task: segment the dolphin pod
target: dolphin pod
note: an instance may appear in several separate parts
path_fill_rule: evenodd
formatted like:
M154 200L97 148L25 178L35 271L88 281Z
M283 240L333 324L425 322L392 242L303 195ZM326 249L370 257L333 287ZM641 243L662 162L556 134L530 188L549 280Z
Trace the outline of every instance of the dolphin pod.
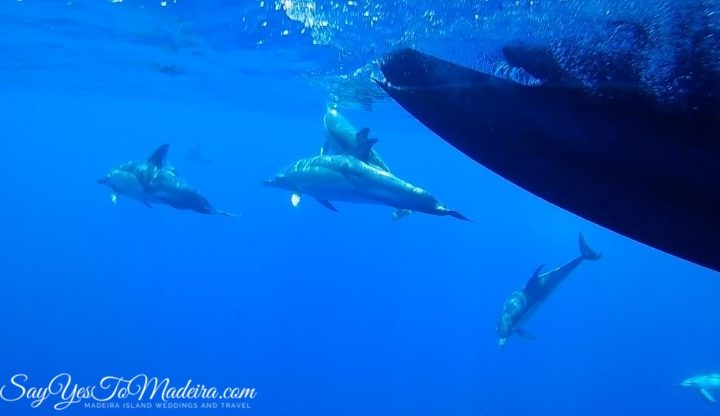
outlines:
M304 195L313 198L326 208L337 211L333 201L339 201L383 205L395 208L395 218L415 212L441 216L451 216L458 219L469 221L464 215L443 205L432 194L394 175L374 149L377 139L369 138L369 128L357 129L335 110L328 110L323 120L326 131L325 141L319 155L299 160L264 183L264 185L290 191L292 205L297 206ZM151 207L155 204L163 204L178 209L227 216L236 215L217 209L199 192L189 188L166 161L169 145L165 144L157 148L146 160L125 162L116 166L97 182L112 189L111 199L114 203L122 195ZM578 238L579 255L560 267L544 272L542 266L538 267L522 289L512 293L504 303L497 322L498 349L503 349L510 337L517 335L525 339L535 339L524 326L564 280L583 262L598 260L602 256L591 249L580 234ZM713 374L688 378L678 385L696 389L707 402L716 402L712 392L720 390L720 375Z

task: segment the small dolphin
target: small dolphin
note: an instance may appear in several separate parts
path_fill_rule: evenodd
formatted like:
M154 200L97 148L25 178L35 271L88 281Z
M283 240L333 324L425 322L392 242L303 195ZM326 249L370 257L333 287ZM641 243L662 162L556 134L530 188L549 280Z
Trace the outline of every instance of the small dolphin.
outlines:
M428 192L397 177L387 171L366 163L376 139L362 140L351 152L341 155L322 155L300 160L273 178L265 181L265 185L288 190L294 193L291 198L292 205L297 207L303 194L312 196L328 209L337 211L330 201L342 201L382 205L442 216L448 215L463 220L469 220L458 212L447 208Z
M499 337L498 348L503 349L509 337L513 334L517 334L526 339L534 339L534 337L525 331L522 326L533 314L541 303L546 300L559 284L576 268L585 260L597 260L602 256L593 251L586 243L581 233L579 239L580 256L572 260L563 266L541 274L542 265L538 267L523 289L512 293L504 304L498 321L497 330Z
M320 153L321 155L338 154L344 154L349 152L357 146L359 142L369 139L369 128L356 129L353 125L334 108L328 108L323 120L326 131L326 139ZM390 170L374 149L369 154L366 163L385 171L390 172ZM413 213L409 210L401 209L393 212L392 216L393 220L398 220Z
M116 203L119 195L123 195L139 201L149 207L155 204L165 204L177 209L193 211L204 214L213 214L227 216L236 216L236 215L217 209L200 193L190 188L177 175L174 169L166 163L166 156L170 145L164 144L154 151L146 161L132 161L121 164L112 169L105 177L98 180L99 184L106 185L112 189L111 200Z
M323 122L326 129L326 139L319 155L341 154L345 154L355 148L359 142L369 139L369 128L356 129L352 124L335 109L328 108L324 117ZM374 149L368 155L367 163L378 168L387 171L391 171L388 167L382 160Z
M680 383L680 386L694 388L698 390L704 399L710 403L714 403L717 401L710 392L712 390L716 390L720 391L720 374L712 374L708 375L702 375L689 378Z

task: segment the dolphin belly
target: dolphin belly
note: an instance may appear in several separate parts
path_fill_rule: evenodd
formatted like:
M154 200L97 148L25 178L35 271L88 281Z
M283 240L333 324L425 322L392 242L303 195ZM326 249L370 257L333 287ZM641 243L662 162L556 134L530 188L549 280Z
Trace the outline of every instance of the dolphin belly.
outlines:
M432 214L437 212L437 200L427 192L393 175L387 171L379 168L363 165L358 171L346 176L353 185L358 195L375 203L392 207L398 209L404 209Z
M535 316L535 315L542 305L547 298L543 298L535 301L530 301L526 304L524 309L518 312L516 320L514 326L518 328L522 327Z
M321 200L361 203L388 206L400 209L404 208L427 212L431 209L423 199L428 194L396 177L389 172L363 162L343 156L330 156L316 159L313 163L304 164L286 175L286 180L294 184L295 190L299 193L309 195Z
M372 180L364 179L350 180L347 175L332 169L316 169L311 172L303 172L298 179L294 180L295 186L298 192L304 195L308 195L320 200L385 205L384 201L375 197Z
M117 193L121 195L144 203L149 203L158 202L158 199L147 193L145 188L135 175L127 172L116 171L112 173L112 177L113 177L111 185L112 189Z

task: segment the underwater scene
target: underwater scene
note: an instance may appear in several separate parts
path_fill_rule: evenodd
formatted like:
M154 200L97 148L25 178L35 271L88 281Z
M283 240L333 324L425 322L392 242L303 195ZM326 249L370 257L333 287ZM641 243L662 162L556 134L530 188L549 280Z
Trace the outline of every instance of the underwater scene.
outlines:
M720 100L720 1L716 0L413 0L3 0L0 4L0 138L0 228L0 415L152 414L341 415L717 415L720 411Z

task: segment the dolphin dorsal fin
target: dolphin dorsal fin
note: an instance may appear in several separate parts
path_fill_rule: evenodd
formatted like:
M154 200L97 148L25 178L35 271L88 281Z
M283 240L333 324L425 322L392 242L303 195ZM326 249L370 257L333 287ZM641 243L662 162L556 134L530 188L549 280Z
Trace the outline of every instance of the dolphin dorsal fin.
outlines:
M541 265L537 267L532 276L527 282L525 288L526 292L528 290L533 290L539 283L541 270L545 266L541 264Z
M533 275L534 278L539 278L539 276L544 266L543 264L542 264L538 266L534 272Z
M162 168L165 162L167 154L169 148L169 144L163 144L156 149L150 156L147 161L151 164L159 168Z
M370 129L366 127L361 129L356 133L356 139L358 143L365 141L369 139L369 135Z
M373 147L378 141L378 139L367 139L358 142L356 146L348 151L347 154L367 163L369 159Z

